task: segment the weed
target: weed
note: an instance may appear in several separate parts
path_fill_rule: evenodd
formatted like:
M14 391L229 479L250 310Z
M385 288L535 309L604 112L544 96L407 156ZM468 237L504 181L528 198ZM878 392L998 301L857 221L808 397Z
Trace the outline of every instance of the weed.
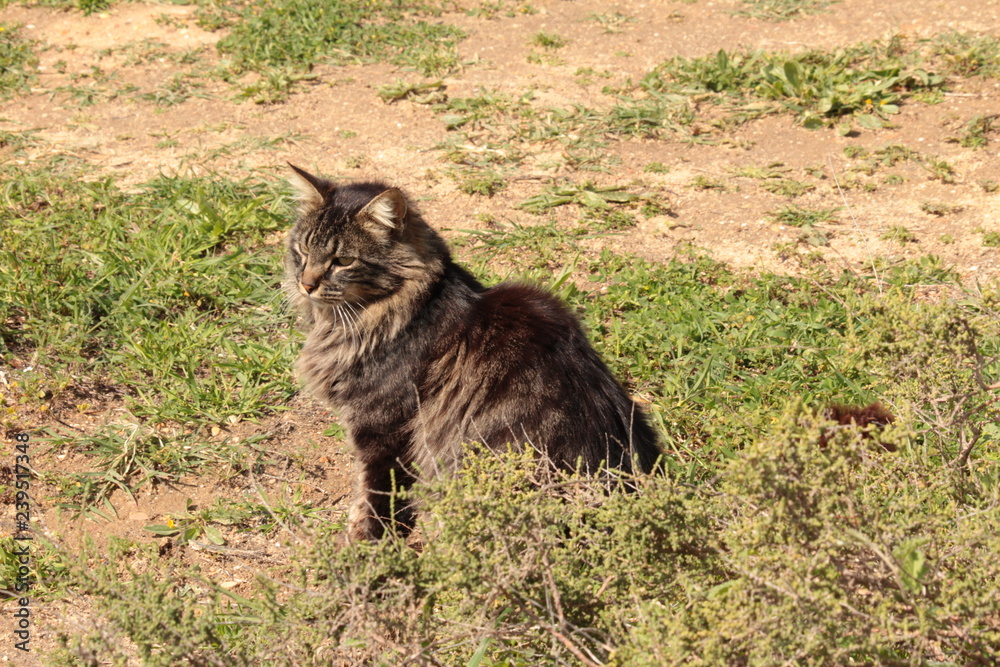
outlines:
M89 15L93 13L100 12L110 8L111 4L111 0L74 0L77 6L85 15Z
M609 78L613 75L606 70L597 71L589 67L585 67L583 68L579 68L573 73L577 77L576 82L582 86L587 86L593 83L595 77L605 79Z
M1000 231L983 231L982 246L992 248L1000 247Z
M992 36L956 32L937 35L932 42L933 53L944 62L946 72L965 77L977 76L988 77L996 77L1000 75L1000 40Z
M923 201L919 206L920 210L931 215L939 217L956 213L961 211L962 207L958 205L952 205L941 202Z
M990 179L981 179L978 183L983 192L988 193L995 193L1000 191L1000 184Z
M259 68L259 78L254 82L241 88L237 98L250 100L257 104L271 104L285 101L299 83L305 81L311 81L317 78L315 74L304 72L293 66L268 66Z
M776 179L770 179L762 181L761 186L768 191L778 195L790 198L795 198L815 189L815 186L811 184L786 178L780 178Z
M880 238L883 240L897 242L901 244L916 242L917 240L913 233L903 226L896 225L890 227L886 232L882 234Z
M540 213L550 208L572 203L581 205L587 208L602 209L607 209L613 204L623 204L638 200L638 195L627 192L623 187L615 186L596 186L590 183L586 183L582 185L574 185L552 186L547 192L533 196L522 202L519 207L534 213Z
M918 159L918 154L913 150L903 145L891 144L875 150L874 155L875 160L882 166L892 166L902 162Z
M9 147L15 151L20 151L25 148L38 145L40 142L34 135L39 132L35 129L23 131L0 131L0 148L5 148Z
M946 245L950 245L955 243L955 238L950 234L942 234L938 239L941 243Z
M983 317L995 317L994 308L987 304L983 315L977 317L967 308L953 302L926 304L922 308L903 311L873 305L871 312L873 323L880 333L861 345L866 358L876 358L895 379L894 391L914 397L911 407L920 425L926 443L940 464L964 470L976 446L996 439L1000 434L994 426L1000 417L1000 407L995 392L998 386L994 377L1000 363L996 342L982 337L981 327L989 325ZM949 484L953 498L961 500L969 489L965 470Z
M408 83L401 79L397 79L394 83L381 85L377 90L379 97L388 104L404 99L410 98L415 102L421 104L427 104L441 102L444 83L440 80L430 82Z
M528 63L550 66L562 66L567 64L565 60L550 53L543 53L531 52L527 54L526 59Z
M562 48L568 44L568 40L554 33L548 33L544 31L540 31L531 38L531 44L546 49L553 50Z
M486 170L484 171L473 171L462 174L456 174L455 176L458 183L458 187L461 192L471 195L480 195L490 197L506 187L506 179L499 173L494 171Z
M646 165L643 170L645 173L649 173L662 174L669 173L670 168L661 162L653 162Z
M612 13L590 13L586 19L597 23L602 27L605 34L612 34L620 32L625 23L632 23L636 21L635 17L617 12Z
M694 177L688 187L698 190L712 190L727 191L728 189L724 183L719 179L713 178L700 174Z
M348 156L344 159L345 167L349 169L359 169L369 162L367 156L363 154L357 154L355 155Z
M734 12L738 16L746 16L762 20L777 21L791 20L803 16L818 13L822 11L831 4L831 0L742 0L747 9Z
M721 50L713 56L691 59L676 57L663 63L646 76L640 85L648 91L669 92L702 92L718 95L718 101L741 101L743 112L757 115L778 109L786 109L797 114L807 128L821 127L842 116L854 115L862 127L877 130L888 116L898 113L898 103L912 90L938 87L943 83L943 77L906 65L889 47L882 49L866 45L860 45L833 53L815 51L793 55L755 51L732 53Z
M171 437L137 424L129 424L106 429L92 436L63 436L52 439L56 447L69 447L94 458L94 471L72 475L63 484L63 501L60 506L77 512L109 519L118 515L109 499L113 491L121 491L134 501L136 490L143 485L176 480L180 474L191 471L206 464L220 462L219 449L197 436L181 434Z
M804 227L809 228L824 223L833 222L837 219L835 215L839 207L824 209L808 209L793 205L785 205L779 209L767 214L767 217L776 223L796 227Z
M421 530L434 536L417 553L398 538L337 548L333 529L314 521L291 559L291 583L262 577L248 594L232 595L193 568L178 563L168 580L155 576L157 555L117 543L101 558L92 550L86 563L69 563L64 577L96 602L99 631L71 637L60 660L86 655L109 661L126 658L125 636L140 655L154 656L164 664L207 663L255 664L275 644L292 664L311 664L320 645L323 660L394 664L409 658L464 665L475 647L472 664L536 664L589 662L646 665L679 664L697 659L714 664L768 664L781 655L802 654L832 665L899 654L909 658L989 661L1000 644L1000 634L980 621L1000 611L989 584L1000 574L1000 520L990 500L996 484L987 475L970 478L961 497L942 497L941 490L954 487L954 474L915 447L901 429L876 437L903 452L892 456L874 450L855 428L837 432L829 449L815 446L830 424L814 417L809 406L794 402L776 416L766 436L720 467L712 486L691 486L676 472L641 480L641 493L625 493L579 477L545 472L529 455L468 450L464 475L443 477L412 492L426 510ZM881 349L871 345L871 363L882 363ZM922 605L932 606L942 614L921 614ZM931 646L922 643L925 635L941 637Z
M285 224L275 212L279 200L265 199L260 189L203 179L160 178L147 184L139 194L124 195L108 180L89 182L63 174L22 172L16 175L18 186L4 192L11 222L0 230L3 261L0 265L0 319L15 317L22 322L13 341L21 348L34 350L63 364L82 363L105 366L110 380L128 386L134 414L169 419L221 420L232 415L261 414L275 396L287 396L292 388L284 370L291 359L291 348L281 340L271 305L276 295L273 284L273 257L248 258L236 240L250 241ZM66 225L82 216L88 223ZM209 360L203 354L206 349L215 350Z
M225 5L212 3L199 5L195 11L196 25L206 31L213 32L221 30L229 27L238 20L236 12Z
M940 181L947 184L954 183L956 174L953 167L945 160L933 158L929 158L921 163L922 168L929 172L929 178Z
M995 114L978 114L971 119L966 125L964 134L960 137L953 139L953 141L957 141L961 146L971 148L985 148L988 144L988 135L993 132L1000 130L1000 127L995 127L994 122L999 117Z

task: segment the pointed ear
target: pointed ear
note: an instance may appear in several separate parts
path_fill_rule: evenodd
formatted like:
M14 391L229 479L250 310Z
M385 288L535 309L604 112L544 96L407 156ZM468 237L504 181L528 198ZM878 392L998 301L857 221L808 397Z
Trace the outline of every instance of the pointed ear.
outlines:
M407 206L405 198L401 191L396 188L391 188L372 199L361 211L359 215L368 217L390 229L398 230L402 228L407 212Z
M290 183L295 187L299 194L299 198L304 206L318 206L334 189L334 183L315 176L292 164L288 163L294 173L289 179Z

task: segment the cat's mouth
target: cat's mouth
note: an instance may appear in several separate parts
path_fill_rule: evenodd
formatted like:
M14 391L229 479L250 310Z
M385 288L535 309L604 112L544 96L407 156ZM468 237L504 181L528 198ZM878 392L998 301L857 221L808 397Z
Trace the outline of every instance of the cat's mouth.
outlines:
M298 286L298 293L315 306L330 308L336 308L349 302L347 295L339 291L326 290L321 287L310 290L300 282Z

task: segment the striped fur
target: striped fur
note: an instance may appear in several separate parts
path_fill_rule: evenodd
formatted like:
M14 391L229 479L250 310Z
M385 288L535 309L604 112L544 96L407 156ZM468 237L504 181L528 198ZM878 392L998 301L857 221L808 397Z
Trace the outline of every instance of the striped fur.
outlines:
M487 289L451 258L447 246L397 190L377 182L335 185L296 169L301 182L312 188L288 237L286 288L311 327L296 368L310 393L339 412L358 460L356 496L349 522L349 538L368 539L379 537L388 521L412 522L412 509L404 507L396 517L389 516L392 480L405 487L420 476L452 471L459 464L463 443L480 442L492 448L532 446L545 458L561 468L595 471L603 464L627 473L652 470L659 453L657 439L646 418L595 352L573 314L549 293L524 284L503 284ZM302 286L322 277L311 293Z

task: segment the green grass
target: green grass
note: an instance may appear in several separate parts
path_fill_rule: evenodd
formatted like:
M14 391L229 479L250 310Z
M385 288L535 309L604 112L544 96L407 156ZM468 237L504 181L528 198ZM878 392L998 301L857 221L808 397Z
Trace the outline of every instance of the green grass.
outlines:
M218 43L219 52L230 58L237 71L266 71L272 68L308 69L320 63L370 62L384 60L419 71L426 76L442 75L457 65L454 47L463 34L459 30L423 19L431 7L383 0L365 3L315 0L254 0L248 3L227 5L234 14L230 33Z
M0 101L8 99L18 92L26 89L35 76L38 61L29 42L22 35L20 26L0 21Z
M498 192L506 187L506 181L502 174L492 170L473 171L455 174L459 190L465 194L491 197Z
M945 71L958 76L992 78L1000 77L1000 39L994 36L960 32L940 34L932 40L932 53L943 62Z
M919 205L920 211L939 217L956 213L961 211L962 207L958 205L953 205L942 202L924 201Z
M956 140L961 146L971 148L985 148L989 143L989 135L1000 131L1000 125L996 122L1000 115L996 114L977 114L966 124L963 135Z
M531 38L531 44L546 49L553 50L562 48L568 44L568 40L554 33L548 33L544 31L540 31Z
M917 51L904 51L898 42L885 44L862 44L833 52L811 51L795 54L757 50L738 52L719 51L713 56L694 58L675 57L666 61L649 73L641 82L642 88L651 93L709 94L719 103L740 105L747 114L754 115L786 109L797 115L804 126L811 128L830 126L838 117L853 116L861 127L876 130L899 111L899 105L912 91L936 88L943 83L943 77L919 68L920 56Z
M766 216L776 223L797 227L811 228L819 224L834 222L838 208L808 209L793 205L786 205Z
M918 241L911 231L904 226L899 225L895 225L890 227L887 231L882 234L880 238L883 240L896 242L900 244L912 243Z
M735 13L736 15L771 21L785 21L824 11L832 2L828 0L743 0L743 4L748 8Z
M80 508L101 503L113 489L132 489L139 483L189 470L186 461L230 458L227 445L206 448L199 434L166 438L148 428L153 423L184 423L202 428L228 420L259 416L281 409L295 388L287 371L295 354L277 285L278 250L254 251L266 235L284 227L288 211L280 198L258 185L205 178L164 177L145 183L139 192L125 194L109 179L97 179L66 164L31 170L8 166L6 186L0 195L10 215L0 233L0 358L33 360L33 370L21 378L23 396L41 403L63 400L81 390L74 378L83 378L122 398L130 413L140 419L140 426L119 425L90 442L64 434L75 449L94 452L97 476L80 488ZM122 428L133 434L123 440Z

